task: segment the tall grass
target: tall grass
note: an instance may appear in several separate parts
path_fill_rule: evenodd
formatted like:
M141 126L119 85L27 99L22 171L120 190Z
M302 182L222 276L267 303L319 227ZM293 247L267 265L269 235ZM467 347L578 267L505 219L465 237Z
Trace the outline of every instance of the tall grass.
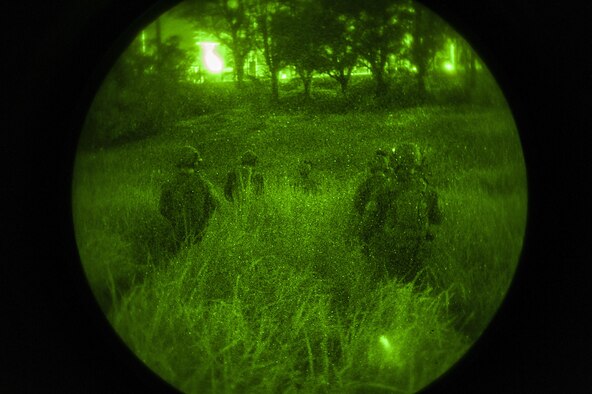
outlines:
M176 123L175 132L100 151L78 153L73 186L74 219L81 258L91 286L116 331L145 363L176 387L188 392L412 392L421 389L449 368L479 336L502 301L518 261L525 221L525 175L515 131L507 112L460 107L424 107L393 112L317 116L308 114L254 113L235 109ZM439 191L444 218L426 262L427 281L421 284L382 279L364 257L350 227L351 201L366 161L378 145L383 147L410 140L420 143L430 157L431 184ZM169 226L157 211L159 188L168 177L175 147L188 143L197 145L210 165L204 171L214 185L221 185L238 152L255 146L266 178L266 194L239 205L224 202L214 214L201 243L175 251ZM297 161L304 156L313 160L321 186L318 194L306 194L289 186Z
M294 391L317 392L355 392L375 387L383 387L390 390L416 391L446 370L468 346L468 342L455 332L447 315L443 298L428 291L418 292L413 285L391 281L377 282L355 243L347 238L347 218L344 214L353 186L342 194L326 188L318 195L305 195L286 184L271 184L261 200L252 200L241 206L227 204L214 216L203 242L184 250L163 269L154 271L141 286L135 287L109 315L116 329L143 361L171 383L187 392L259 392Z

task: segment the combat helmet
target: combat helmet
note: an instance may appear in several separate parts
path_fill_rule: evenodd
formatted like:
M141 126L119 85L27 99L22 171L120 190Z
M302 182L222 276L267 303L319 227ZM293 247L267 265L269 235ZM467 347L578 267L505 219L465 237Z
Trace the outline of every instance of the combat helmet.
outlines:
M308 177L312 170L312 162L309 160L302 160L298 165L298 173L301 177L305 178Z
M380 148L375 151L375 153L373 157L369 164L370 171L373 173L381 172L385 172L388 168L388 154L386 150Z
M416 143L407 142L399 145L393 150L392 154L394 163L393 164L397 171L410 173L417 169L421 164L421 152L419 147Z
M181 148L177 155L177 159L176 166L181 169L196 169L203 160L198 150L193 147L188 145Z
M241 157L241 165L245 166L249 166L253 167L256 166L258 159L257 155L252 151L248 149Z

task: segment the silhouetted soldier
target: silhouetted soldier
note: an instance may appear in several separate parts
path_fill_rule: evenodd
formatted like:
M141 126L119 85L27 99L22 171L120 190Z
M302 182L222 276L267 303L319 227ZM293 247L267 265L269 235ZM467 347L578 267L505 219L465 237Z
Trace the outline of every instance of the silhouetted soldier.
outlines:
M304 160L299 163L297 170L297 176L295 181L293 185L295 189L304 191L306 193L317 193L319 185L317 181L313 179L311 175L312 169L312 162L309 160Z
M423 175L419 170L421 163L421 155L418 145L411 143L404 143L397 147L392 154L392 166L395 174L394 197L388 205L388 211L385 217L382 229L371 238L369 248L372 254L383 264L388 275L407 280L411 280L421 271L425 260L429 253L429 241L435 239L430 226L442 223L442 215L438 203L438 197L435 191L428 186Z
M368 248L370 240L377 232L381 231L385 221L387 212L394 195L394 189L395 183L394 174L390 165L388 153L382 149L378 149L369 164L369 175L357 189L354 198L354 209L358 216L358 234L362 242L366 255L370 252Z
M177 244L185 243L192 244L201 240L209 220L217 206L210 184L202 176L200 169L202 160L198 151L194 147L186 146L180 150L176 166L178 170L173 179L163 185L159 205L160 212L171 224Z
M261 195L263 193L264 185L263 176L256 169L258 158L253 152L249 150L242 155L240 165L234 170L228 173L224 189L225 198L229 201L243 201L248 199L253 196Z

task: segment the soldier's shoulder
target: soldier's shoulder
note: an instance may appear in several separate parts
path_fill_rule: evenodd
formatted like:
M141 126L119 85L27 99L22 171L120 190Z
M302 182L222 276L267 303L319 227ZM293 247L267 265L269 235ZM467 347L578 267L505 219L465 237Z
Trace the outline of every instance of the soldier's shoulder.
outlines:
M238 179L238 176L236 170L231 170L227 172L226 178L225 187L230 187L236 183Z
M164 192L169 191L173 189L175 183L174 179L169 179L162 183L161 187L161 191Z

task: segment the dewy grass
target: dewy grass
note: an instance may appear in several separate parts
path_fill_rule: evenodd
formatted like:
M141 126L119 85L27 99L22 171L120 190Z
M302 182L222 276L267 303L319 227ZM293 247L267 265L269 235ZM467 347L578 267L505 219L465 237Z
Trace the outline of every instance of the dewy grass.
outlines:
M186 392L317 392L416 391L426 386L456 362L485 328L507 291L520 250L525 220L525 176L515 132L506 119L507 113L489 109L418 108L395 112L313 116L265 113L245 117L242 111L221 110L215 119L224 119L225 129L211 130L210 114L196 121L188 120L170 138L158 135L141 141L103 150L78 152L73 187L73 207L78 247L89 282L113 326L139 358L172 385ZM439 192L444 216L426 266L427 282L421 284L377 279L350 229L351 200L368 158L377 147L388 147L412 139L429 149L430 181ZM167 223L158 212L159 187L171 176L171 159L176 145L198 144L206 163L205 173L220 197L225 174L236 164L236 156L246 148L256 148L266 180L266 194L239 206L223 201L212 217L202 243L175 252ZM320 183L318 194L306 194L292 187L297 161L304 157L316 163L313 174Z
M328 191L316 197L307 197L301 205L301 196L287 185L273 185L264 199L243 207L226 206L227 211L215 217L210 231L201 244L185 252L171 262L169 269L155 272L144 284L128 294L111 316L115 328L148 365L173 384L187 391L238 392L282 391L287 388L315 391L327 387L348 392L370 387L374 384L417 390L446 369L469 344L454 333L439 297L432 297L429 291L419 292L413 286L390 282L377 286L368 280L362 259L337 233L327 233L327 228L339 222L344 198ZM412 365L422 365L429 360L438 366L420 374ZM291 240L278 247L277 240ZM340 276L348 278L345 283L340 283Z

